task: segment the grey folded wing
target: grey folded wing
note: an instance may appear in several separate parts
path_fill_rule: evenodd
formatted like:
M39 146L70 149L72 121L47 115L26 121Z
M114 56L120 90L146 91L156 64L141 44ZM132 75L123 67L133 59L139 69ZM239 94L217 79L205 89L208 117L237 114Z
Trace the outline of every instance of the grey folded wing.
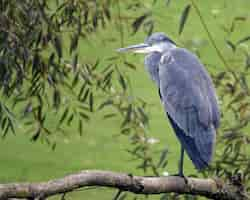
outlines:
M199 154L201 155L205 162L209 162L212 156L215 139L215 130L219 125L220 114L219 111L215 91L211 80L208 74L196 56L184 49L177 48L166 54L163 54L159 67L160 91L163 104L165 109L168 114L183 132L187 136L193 139Z

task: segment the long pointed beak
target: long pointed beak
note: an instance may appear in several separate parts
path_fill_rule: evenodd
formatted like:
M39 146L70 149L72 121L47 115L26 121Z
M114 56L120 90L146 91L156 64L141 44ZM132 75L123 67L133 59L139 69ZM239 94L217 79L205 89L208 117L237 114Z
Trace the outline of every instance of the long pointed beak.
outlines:
M151 46L147 44L143 43L135 45L132 45L124 48L120 48L116 50L119 52L127 52L131 51L129 52L140 53L149 53L153 50L151 50Z

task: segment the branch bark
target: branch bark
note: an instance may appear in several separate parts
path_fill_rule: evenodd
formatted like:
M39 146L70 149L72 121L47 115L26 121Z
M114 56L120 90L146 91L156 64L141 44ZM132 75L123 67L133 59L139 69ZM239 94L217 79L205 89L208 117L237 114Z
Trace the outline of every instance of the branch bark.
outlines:
M180 177L171 176L165 177L147 177L135 176L127 174L108 171L86 170L87 171L82 171L76 174L69 175L63 178L47 181L49 182L31 183L20 183L0 184L0 200L4 200L10 198L44 199L47 197L63 193L71 192L78 188L89 186L93 186L110 187L139 194L153 194L168 193L172 192L182 194L190 194L203 196L209 198L224 200L236 200L249 199L244 193L244 189L241 184L227 183L223 183L222 181L211 179L187 178L187 184L184 179Z

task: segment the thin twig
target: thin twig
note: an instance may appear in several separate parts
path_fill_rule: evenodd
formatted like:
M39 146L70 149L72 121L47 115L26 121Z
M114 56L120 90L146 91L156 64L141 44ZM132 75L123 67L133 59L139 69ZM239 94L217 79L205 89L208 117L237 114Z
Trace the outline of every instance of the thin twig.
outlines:
M206 24L204 19L200 11L200 10L194 0L190 0L192 5L194 8L196 12L199 17L203 27L205 30L212 45L216 51L217 54L223 63L226 68L234 77L237 82L238 80L238 78L233 70L231 69L226 61L226 60L221 52L217 46L215 41L212 36L212 35L209 30L207 24Z

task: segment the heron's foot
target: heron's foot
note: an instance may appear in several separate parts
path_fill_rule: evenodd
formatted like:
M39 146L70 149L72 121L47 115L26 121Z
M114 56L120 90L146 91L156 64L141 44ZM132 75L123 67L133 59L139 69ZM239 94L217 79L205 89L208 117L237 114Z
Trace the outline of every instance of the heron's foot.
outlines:
M185 184L188 184L188 178L182 173L176 173L178 174L174 174L170 176L176 176L180 177L184 179Z

